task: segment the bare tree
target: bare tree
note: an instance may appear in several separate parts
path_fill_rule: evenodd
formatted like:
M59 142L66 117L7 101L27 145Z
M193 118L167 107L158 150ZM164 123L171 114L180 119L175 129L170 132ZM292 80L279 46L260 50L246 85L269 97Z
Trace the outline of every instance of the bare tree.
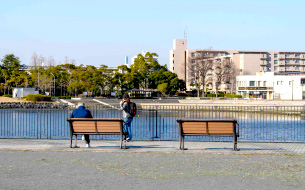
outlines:
M47 67L52 67L56 65L55 58L54 60L53 56L49 56L49 58L47 60Z
M191 85L195 86L197 90L197 95L199 98L200 89L202 86L202 96L206 95L205 94L205 89L206 81L208 73L212 68L213 64L212 56L210 55L209 51L197 51L191 54L193 55L190 58L188 66L188 76L189 74L188 80L190 81Z
M34 67L35 68L37 68L39 64L39 59L36 53L37 52L34 52L31 58L31 60L30 65Z
M213 69L214 77L214 81L216 97L218 96L219 87L222 85L226 85L225 86L228 90L227 86L230 85L232 86L233 73L234 73L234 65L230 57L224 57L226 58L219 59L214 61ZM225 88L224 91L226 90Z

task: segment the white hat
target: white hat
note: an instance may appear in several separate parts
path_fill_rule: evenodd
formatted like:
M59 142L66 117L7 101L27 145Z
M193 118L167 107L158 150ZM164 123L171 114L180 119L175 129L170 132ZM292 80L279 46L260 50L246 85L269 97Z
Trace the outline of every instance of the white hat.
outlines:
M78 103L78 107L83 106L84 106L84 103L80 102Z

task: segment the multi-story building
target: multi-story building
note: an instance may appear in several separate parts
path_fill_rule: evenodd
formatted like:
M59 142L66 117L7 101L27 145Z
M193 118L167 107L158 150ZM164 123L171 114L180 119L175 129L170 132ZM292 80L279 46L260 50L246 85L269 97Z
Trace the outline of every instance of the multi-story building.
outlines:
M305 75L276 75L272 72L257 72L256 75L252 75L236 76L236 84L237 94L243 95L243 98L254 98L272 100L276 99L279 100L305 100Z
M170 71L171 71L177 74L179 78L186 81L186 85L187 91L192 90L194 87L191 86L192 82L192 75L189 71L192 66L196 61L196 57L204 55L206 57L213 60L226 58L230 58L234 64L237 71L236 75L255 75L255 73L260 71L269 72L274 72L275 74L296 73L305 73L305 51L253 51L231 50L205 50L187 49L187 39L174 39L173 44L173 50L170 50Z

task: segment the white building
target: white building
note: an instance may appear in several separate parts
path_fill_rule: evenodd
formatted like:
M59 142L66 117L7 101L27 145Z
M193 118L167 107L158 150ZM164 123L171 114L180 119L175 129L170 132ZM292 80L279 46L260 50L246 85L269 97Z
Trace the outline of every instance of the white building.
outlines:
M139 56L137 55L135 55L135 56L131 58L131 64L129 65L133 65L134 64L134 60ZM141 54L141 55L145 57L145 55L148 51L143 50ZM158 58L156 57L153 58L157 61L158 61Z
M305 100L305 75L276 75L272 72L257 72L256 75L249 75L237 76L236 81L236 86L237 94L241 95L245 98L252 98L274 100L274 99L281 100Z
M21 98L28 95L29 94L38 94L38 91L35 91L36 88L20 88L16 87L18 88L13 88L13 98Z
M170 57L169 70L177 74L179 79L185 80L186 84L187 91L192 90L192 85L195 76L190 68L196 65L196 60L201 57L203 57L214 60L224 56L229 57L234 64L237 71L237 75L255 75L256 72L274 72L280 74L286 74L290 73L294 74L301 73L305 74L305 51L284 51L262 50L251 50L247 51L243 50L231 50L191 49L187 49L187 39L173 39L173 48L170 52Z

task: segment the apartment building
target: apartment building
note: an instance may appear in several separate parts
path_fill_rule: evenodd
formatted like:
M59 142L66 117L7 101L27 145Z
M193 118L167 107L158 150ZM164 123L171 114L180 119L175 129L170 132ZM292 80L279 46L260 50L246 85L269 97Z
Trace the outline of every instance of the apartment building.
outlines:
M236 84L237 94L243 95L243 98L248 98L274 100L305 100L305 75L274 75L274 72L257 72L256 75L252 75L236 76Z
M187 49L187 39L173 39L173 48L170 52L170 71L176 73L180 79L186 80L186 84L187 92L195 88L191 85L193 80L191 72L189 70L196 61L196 57L204 55L206 57L213 60L226 58L230 58L234 64L237 72L236 75L255 75L258 71L269 72L274 72L276 76L276 74L286 74L305 73L305 51L253 51L231 50L205 50Z

